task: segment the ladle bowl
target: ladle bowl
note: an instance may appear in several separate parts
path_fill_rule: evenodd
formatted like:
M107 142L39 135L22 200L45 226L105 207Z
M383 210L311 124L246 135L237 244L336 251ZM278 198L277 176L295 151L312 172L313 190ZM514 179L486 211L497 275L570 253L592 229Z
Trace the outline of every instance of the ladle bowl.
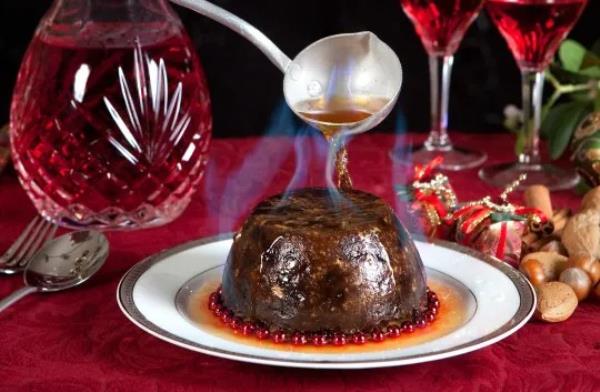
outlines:
M327 125L305 116L302 111L303 102L318 100L323 101L339 99L369 110L371 115L360 121L344 123L341 132L345 134L354 134L368 131L377 125L387 117L396 103L402 83L402 69L399 59L391 48L371 32L333 35L322 39L310 45L298 54L288 67L285 73L283 87L285 99L291 109L302 119L319 128Z
M261 50L284 74L283 90L286 101L291 109L304 120L319 128L328 125L302 115L301 104L308 100L320 100L341 99L347 102L359 102L368 106L373 102L381 102L381 105L372 106L369 116L359 121L340 124L340 134L355 134L367 131L379 124L390 112L396 103L402 83L402 69L399 59L392 49L371 32L367 32L333 35L314 42L299 53L294 60L290 60L270 39L252 25L233 14L205 0L171 0L172 2L193 10L228 27L241 35Z

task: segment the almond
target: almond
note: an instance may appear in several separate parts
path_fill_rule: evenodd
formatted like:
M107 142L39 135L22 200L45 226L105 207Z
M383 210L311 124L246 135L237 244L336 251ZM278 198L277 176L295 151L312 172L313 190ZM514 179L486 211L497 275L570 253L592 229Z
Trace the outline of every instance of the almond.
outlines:
M567 252L563 245L560 241L556 239L552 239L540 248L539 251L547 252L556 253L563 255L567 255Z
M575 256L584 255L591 256L598 259L600 255L600 213L592 209L588 209L573 216L567 223L562 234L562 241L570 256Z
M573 313L577 307L578 301L576 294L570 286L561 282L547 282L535 287L538 299L535 316L537 319L549 322L559 322L567 320Z

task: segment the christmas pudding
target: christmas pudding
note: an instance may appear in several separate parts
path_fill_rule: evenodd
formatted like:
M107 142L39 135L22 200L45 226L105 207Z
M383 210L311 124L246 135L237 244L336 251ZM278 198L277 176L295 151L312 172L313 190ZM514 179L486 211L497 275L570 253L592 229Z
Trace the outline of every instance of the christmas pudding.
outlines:
M294 333L336 333L344 335L375 331L380 334L399 332L403 325L407 328L424 325L434 319L439 303L434 293L428 292L423 264L412 240L389 206L373 195L357 190L332 191L325 189L303 189L284 196L275 196L259 204L236 235L224 270L221 289L211 297L210 307L226 322L235 324L233 328L261 329L263 335L278 333L280 337L290 336Z

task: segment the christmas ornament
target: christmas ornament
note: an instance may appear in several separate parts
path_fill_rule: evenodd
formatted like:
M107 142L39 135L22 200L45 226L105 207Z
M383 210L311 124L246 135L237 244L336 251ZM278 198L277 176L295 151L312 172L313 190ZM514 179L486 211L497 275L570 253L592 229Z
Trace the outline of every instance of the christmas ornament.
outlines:
M424 232L427 236L445 239L449 237L449 233L452 225L450 218L452 211L457 207L457 198L447 176L440 173L433 174L435 169L440 166L443 161L443 157L437 157L429 163L424 165L416 165L414 170L413 181L409 186L399 186L397 189L399 197L409 203L408 213L417 220L417 224Z

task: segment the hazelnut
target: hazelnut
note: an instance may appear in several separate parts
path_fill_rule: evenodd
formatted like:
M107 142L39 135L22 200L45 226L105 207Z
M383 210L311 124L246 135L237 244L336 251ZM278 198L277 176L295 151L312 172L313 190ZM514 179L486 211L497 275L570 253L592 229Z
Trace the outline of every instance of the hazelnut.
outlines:
M598 300L600 300L600 283L598 283L594 288L592 293L594 297Z
M549 322L560 322L568 319L574 312L578 304L577 296L570 286L561 282L545 282L535 288L538 298L535 316L537 319Z
M567 268L579 268L585 271L589 276L591 280L593 285L597 284L600 280L600 262L593 257L588 255L579 255L570 257L567 264Z
M541 263L535 259L527 259L519 265L519 269L528 279L532 285L536 286L546 281L546 277Z
M598 284L600 281L600 260L596 260L591 267L590 270L586 271L589 274L593 284Z
M561 273L560 277L560 281L567 284L572 288L576 295L578 300L581 301L585 299L589 294L592 287L592 283L590 278L588 274L583 270L579 268L567 268Z
M540 263L544 272L545 277L544 281L553 281L557 280L561 272L565 269L567 264L568 258L560 254L553 252L535 252L527 254L523 259L521 263L523 263L530 259L534 259Z

